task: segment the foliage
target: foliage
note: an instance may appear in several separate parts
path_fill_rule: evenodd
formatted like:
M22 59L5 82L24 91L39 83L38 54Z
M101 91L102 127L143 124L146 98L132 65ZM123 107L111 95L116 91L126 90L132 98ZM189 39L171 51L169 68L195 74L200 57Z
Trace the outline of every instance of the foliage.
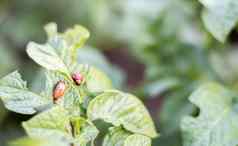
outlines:
M115 129L121 127L120 131L130 134L122 140L127 145L137 145L139 146L152 144L150 139L157 136L153 122L147 110L139 99L132 95L118 91L113 89L111 81L104 73L92 66L80 64L77 63L77 58L76 54L77 49L82 47L89 36L89 32L84 27L77 25L73 28L67 30L63 33L58 33L56 24L50 23L45 28L48 35L47 43L43 44L38 44L31 41L27 46L27 53L34 61L46 69L46 78L45 89L40 93L35 93L27 89L26 82L22 80L19 72L14 72L1 79L0 88L0 96L5 105L5 107L12 111L23 114L33 114L38 113L34 117L27 121L23 122L23 126L30 138L25 138L12 143L17 145L25 142L28 144L39 139L45 139L49 142L52 138L61 145L65 143L69 145L87 145L90 141L93 146L94 141L97 136L99 131L94 124L95 120L99 119L112 124ZM83 82L79 84L75 83L71 76L74 73L80 73L83 77ZM104 140L103 145L108 145L109 142L116 142L121 139ZM67 88L55 88L59 81ZM63 90L60 95L55 95L56 90Z
M236 90L237 86L236 65L237 67L236 54L236 46L232 47L228 40L224 43L231 30L235 28L237 20L236 10L237 12L236 2L227 0L217 2L202 0L200 2L205 5L205 8L201 8L202 5L197 1L176 0L166 3L160 13L146 25L146 31L144 35L136 38L130 45L135 56L141 60L146 66L145 83L139 88L143 89L144 96L152 98L159 97L163 102L159 110L157 123L161 130L162 139L166 142L158 143L162 145L173 139L174 143L170 141L169 145L182 145L180 138L180 129L179 127L182 117L188 114L198 113L196 107L188 102L187 97L201 84L208 81L216 81ZM214 39L206 32L207 30L213 34ZM225 44L221 44L215 40L216 39ZM201 20L198 18L202 15Z
M36 143L40 145L67 145L67 142L76 142L85 143L94 139L96 134L98 139L106 134L102 144L107 145L131 145L127 142L145 145L150 145L150 132L139 131L149 127L144 127L143 123L149 123L145 120L138 121L135 117L129 121L126 116L133 117L135 110L148 118L148 112L137 108L129 114L123 111L129 111L134 105L120 107L116 106L125 103L120 100L126 98L128 103L135 102L144 110L144 105L131 95L114 89L129 90L124 83L126 76L120 69L108 62L100 49L123 48L128 49L132 56L137 58L145 67L145 80L141 79L139 89L140 96L148 106L161 132L159 138L152 142L155 146L160 145L178 146L182 145L233 145L237 144L235 131L236 125L232 121L227 121L218 115L211 118L221 119L214 129L211 125L210 119L204 119L205 112L201 113L207 103L216 103L220 101L219 105L231 99L232 104L221 106L221 110L231 108L234 116L224 115L228 119L235 118L235 100L231 92L216 84L203 85L200 89L200 85L209 81L215 81L236 92L238 87L237 52L237 16L238 5L235 0L130 0L101 0L97 1L93 0L49 1L45 0L39 1L8 1L1 1L0 18L0 46L0 75L5 74L14 68L16 63L11 61L18 57L23 58L24 64L19 67L22 74L22 78L18 72L14 72L5 78L13 76L16 80L9 80L9 82L0 82L3 102L8 109L27 114L40 113L36 118L45 112L51 113L51 109L61 110L66 119L89 129L89 137L79 136L73 137L64 129L60 131L53 128L45 134L54 132L59 136L64 135L66 143L55 142L47 137L25 137L9 144L18 145ZM43 70L37 71L32 65L30 61L26 62L22 47L29 40L43 40L41 26L49 21L53 20L60 24L60 29L72 24L80 22L92 30L92 35L89 43L95 47L81 45L89 36L84 28L77 26L63 33L58 33L56 24L47 25L48 40L46 44L29 43L27 53L39 64L47 69L45 74ZM67 87L64 98L57 103L57 108L52 100L52 91L59 80L65 80ZM71 73L78 71L86 78L80 88L72 82ZM24 127L29 131L33 131L37 135L36 131L41 131L40 125L24 122ZM104 131L99 125L99 119L110 123L114 127ZM11 58L6 57L12 55L8 48L15 48L14 52L19 56ZM109 98L101 95L117 94L114 102ZM69 118L64 114L65 110L76 117ZM123 110L120 117L110 110L117 111ZM209 105L209 111L216 111L216 107ZM84 35L79 42L74 37ZM76 60L81 65L71 65ZM24 82L21 78L28 79L28 85ZM162 103L159 107L153 105L157 102ZM206 98L201 106L197 103ZM33 77L29 76L29 71L31 74L38 73ZM102 99L108 106L101 104ZM196 90L189 99L187 97ZM139 130L132 126L140 126ZM78 113L83 119L77 118ZM136 95L138 90L132 90ZM139 140L134 143L134 138ZM14 95L8 93L14 91ZM65 52L61 50L72 50ZM99 109L94 108L101 105ZM0 122L2 117L0 113Z
M16 56L13 52L9 50L9 46L5 44L3 40L2 40L0 36L0 76L2 76L8 72L9 72L13 69L18 65L17 61ZM6 117L7 113L7 112L3 107L2 102L0 102L0 124L5 117Z
M181 123L182 130L184 141L184 146L203 146L207 145L228 146L234 146L238 144L237 137L237 130L238 126L235 121L237 121L237 96L230 91L219 85L214 83L209 83L199 88L190 96L189 100L194 104L199 107L200 111L198 117L184 117Z
M226 38L230 32L236 25L238 21L238 16L237 18L238 10L238 3L237 1L227 0L223 0L218 2L214 0L199 0L204 6L205 7L202 13L202 18L205 25L208 30L212 33L215 38L222 42L225 42Z

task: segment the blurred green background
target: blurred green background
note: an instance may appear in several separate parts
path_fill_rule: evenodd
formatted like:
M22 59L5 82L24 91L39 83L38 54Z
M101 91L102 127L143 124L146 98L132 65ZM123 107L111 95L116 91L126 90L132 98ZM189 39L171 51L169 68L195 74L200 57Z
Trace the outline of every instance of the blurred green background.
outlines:
M38 91L41 87L39 83L43 77L41 72L41 68L28 58L25 51L26 44L32 40L42 43L47 39L43 29L44 25L50 22L57 22L60 32L76 24L80 24L88 28L91 32L91 36L87 47L80 49L78 53L79 63L87 63L97 66L108 74L113 81L115 87L135 94L143 100L153 117L158 129L161 133L161 137L153 141L155 146L162 145L177 146L181 146L181 139L178 125L181 117L187 114L197 114L198 110L188 103L187 99L193 90L202 83L211 80L217 81L237 91L238 83L238 52L237 48L238 36L236 28L228 36L227 42L223 44L214 39L207 31L202 22L201 17L202 5L196 0L0 0L0 76L2 77L11 71L18 70L22 73L24 79L28 81L31 89ZM6 142L24 135L20 122L26 120L31 116L23 116L5 110L1 102L0 105L0 145L4 146Z

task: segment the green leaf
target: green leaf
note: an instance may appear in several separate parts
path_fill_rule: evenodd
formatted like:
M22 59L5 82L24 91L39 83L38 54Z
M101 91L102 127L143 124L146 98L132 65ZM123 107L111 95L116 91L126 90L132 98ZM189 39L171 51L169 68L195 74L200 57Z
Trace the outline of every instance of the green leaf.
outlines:
M85 81L86 87L90 93L99 93L104 91L105 90L112 89L112 84L111 80L107 77L108 76L101 71L94 67L87 65L79 65L74 70L75 72L79 72L82 73L85 79Z
M238 1L234 0L219 0L221 1L213 0L200 0L201 3L206 7L202 14L202 18L206 27L212 34L216 39L222 42L224 42L227 36L233 28L234 28L238 21Z
M56 52L58 56L67 67L70 67L71 64L68 63L72 63L71 55L69 55L70 52L68 48L67 43L61 36L56 35L55 37L49 39L47 43L49 45L53 48L54 48L55 53Z
M42 45L37 44L33 42L30 42L27 46L27 52L30 57L37 63L43 67L44 67L49 70L58 70L63 71L67 70L65 65L63 61L61 59L56 52L54 48L48 44Z
M48 37L48 43L49 43L57 49L59 54L61 54L61 58L65 61L63 62L69 66L77 62L77 50L82 47L88 38L89 38L90 34L88 30L82 26L78 25L76 25L72 28L68 29L63 33L58 33L57 26L57 24L55 23L50 23L45 26L45 27Z
M151 137L156 137L157 135L153 122L147 110L141 101L136 97L132 95L125 93L120 92L115 90L110 90L112 91L106 91L103 93L99 95L91 101L88 107L87 112L88 118L93 121L94 120L101 119L105 121L106 122L112 123L114 126L118 126L122 125L123 127L129 131L136 133L145 135Z
M93 67L90 67L86 77L86 85L88 90L93 93L103 92L103 91L108 89L112 89L112 85L111 81L104 73L97 69Z
M23 114L33 114L39 110L40 110L41 107L48 103L48 100L40 95L37 94L29 91L28 90L26 86L26 82L22 80L20 74L16 71L8 75L0 80L0 97L2 100L6 108L12 111Z
M101 146L123 146L125 141L127 137L131 135L131 133L126 131L119 127L113 127L115 128L111 128L107 135L105 137L103 141L103 145Z
M15 140L11 142L9 142L8 146L57 146L55 145L60 146L65 146L70 144L60 141L58 141L54 139L45 139L33 138L25 137L23 138L22 138Z
M81 48L89 37L90 35L89 31L87 29L80 25L76 25L72 28L68 29L64 32L63 36L67 42L69 46L73 49L72 52L75 52L73 53L77 54L76 49Z
M0 86L8 86L16 88L25 89L27 89L27 84L26 82L22 80L21 75L16 71L13 72L4 77L0 80Z
M151 146L151 139L145 136L137 134L133 134L122 129L118 127L114 128L111 128L109 132L104 139L103 144L103 146Z
M75 53L77 52L73 52L77 49L82 47L86 41L90 36L90 34L88 30L84 27L80 25L76 25L72 28L67 29L65 32L61 33L58 32L57 24L53 22L49 23L44 27L47 34L49 40L55 37L55 36L62 37L67 43L68 49L74 49L68 52L72 53L70 54Z
M71 140L70 133L71 132L67 132L68 127L66 126L69 126L69 116L67 112L63 107L59 106L56 106L51 109L37 115L28 121L24 122L23 121L23 126L29 136L35 138L44 138L65 139L65 138L70 141Z
M44 28L47 34L48 39L49 39L57 35L58 33L58 31L57 24L53 22L46 24Z
M126 139L126 140L124 144L124 146L151 146L151 139L145 136L137 134L135 134L130 136Z
M237 125L238 116L236 98L232 93L225 89L221 86L215 83L210 83L204 85L198 89L190 96L189 100L199 108L200 110L198 117L194 117L188 116L183 119L181 125L183 136L184 146L234 146L238 145L238 123Z
M86 143L95 139L98 133L98 132L95 126L84 119L79 117L76 117L72 118L68 112L67 110L60 106L56 106L51 109L40 114L34 117L28 121L27 122L23 122L23 126L29 136L33 138L40 138L62 140L62 139L67 142L71 143L80 144L86 144Z
M66 32L62 33L58 33L57 30L57 26L55 23L51 23L45 26L45 28L48 36L48 40L46 44L42 45L31 42L27 45L27 52L28 54L35 62L49 70L57 70L67 72L67 67L70 67L77 62L77 49L82 47L90 35L87 29L79 25L74 26L74 28L66 30Z

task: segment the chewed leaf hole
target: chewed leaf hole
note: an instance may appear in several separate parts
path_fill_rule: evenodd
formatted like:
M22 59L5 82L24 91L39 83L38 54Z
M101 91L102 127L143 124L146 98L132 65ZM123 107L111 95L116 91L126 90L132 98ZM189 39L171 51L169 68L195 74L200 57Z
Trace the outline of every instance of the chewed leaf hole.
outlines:
M200 114L200 109L198 108L194 108L194 109L191 115L194 117L198 117Z

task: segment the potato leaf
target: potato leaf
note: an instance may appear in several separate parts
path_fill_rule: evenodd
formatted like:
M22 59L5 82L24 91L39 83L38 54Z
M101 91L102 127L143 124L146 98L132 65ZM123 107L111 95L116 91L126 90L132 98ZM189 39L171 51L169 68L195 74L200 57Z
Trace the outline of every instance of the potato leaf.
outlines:
M76 55L77 54L76 49L81 48L89 37L90 35L89 31L87 29L80 25L76 25L72 28L68 29L64 32L63 36L67 42L70 47L71 45L72 53L73 51Z
M70 133L67 132L67 126L69 123L69 115L68 115L66 110L59 106L56 106L51 109L37 115L28 121L24 122L23 121L23 126L29 136L34 138L44 138L65 139L70 140Z
M60 52L61 56L65 63L66 64L69 66L77 62L77 50L82 47L88 38L89 38L90 34L88 30L82 26L78 25L76 25L72 28L68 29L63 33L59 33L57 29L57 24L53 23L50 23L45 26L45 27L48 37L48 43L49 43L57 48L59 54Z
M76 25L72 28L67 29L64 33L59 33L58 30L57 24L53 22L52 22L50 23L49 23L44 27L47 34L49 40L55 37L56 36L61 37L67 42L67 46L72 49L72 48L76 49L81 48L89 37L90 35L89 31L84 27L80 25ZM74 53L76 53L75 51Z
M71 65L75 64L77 60L77 49L82 47L90 35L87 29L82 26L78 25L74 26L74 28L66 30L66 32L62 33L58 33L57 30L57 26L55 23L51 23L45 26L45 28L48 36L48 40L46 44L42 45L31 42L27 45L27 52L28 54L35 62L49 70L57 70L67 72L67 68L71 67Z
M67 69L64 63L56 52L56 51L53 47L48 44L42 45L37 44L33 42L30 42L27 46L27 52L30 57L37 63L43 67L44 67L49 70L58 70L63 71L67 70Z
M113 127L112 129L111 127L108 133L105 137L103 141L103 145L101 146L123 146L125 141L127 137L131 135L131 133L126 131L119 127Z
M111 128L109 132L104 139L103 144L103 146L151 146L151 139L145 136L137 134L133 134L122 129L118 127Z
M58 28L56 23L52 22L47 24L44 26L44 28L47 34L48 40L49 40L54 37L58 34Z
M60 141L58 141L54 139L47 139L33 138L25 137L23 138L22 138L9 142L8 146L57 146L55 145L60 146L65 146L70 144Z
M26 86L26 82L22 80L20 74L16 71L8 75L0 80L0 97L2 100L6 108L12 111L23 114L33 114L37 112L40 107L48 103L48 100L40 95L37 94L29 91Z
M23 126L29 136L33 138L41 138L50 139L52 138L58 140L63 140L70 143L83 144L84 144L92 140L94 140L97 135L98 132L96 128L93 124L88 122L82 118L78 117L79 118L70 119L72 118L64 108L60 106L55 106L55 107L36 116L29 120L30 121L23 122Z
M126 139L126 140L124 144L124 146L151 146L151 139L145 136L139 134L135 134L130 136Z
M91 120L95 120L100 119L105 120L103 121L111 123L115 126L119 126L122 125L123 127L129 131L136 133L145 135L151 137L156 137L157 135L153 122L148 112L140 100L136 97L132 95L114 90L109 90L111 91L106 91L103 93L99 95L90 102L87 111L88 118Z
M234 28L238 21L238 1L236 0L218 0L220 1L214 0L200 0L200 1L205 7L205 8L202 14L202 18L206 27L207 28L209 32L211 32L214 37L218 40L222 42L224 42L227 36L233 28Z
M232 93L225 89L221 86L215 83L211 83L204 85L197 90L190 96L189 100L199 108L200 112L198 117L194 117L188 116L183 119L181 125L183 135L184 145L185 146L234 146L238 145L238 125L237 121L238 119L238 115L236 99Z

